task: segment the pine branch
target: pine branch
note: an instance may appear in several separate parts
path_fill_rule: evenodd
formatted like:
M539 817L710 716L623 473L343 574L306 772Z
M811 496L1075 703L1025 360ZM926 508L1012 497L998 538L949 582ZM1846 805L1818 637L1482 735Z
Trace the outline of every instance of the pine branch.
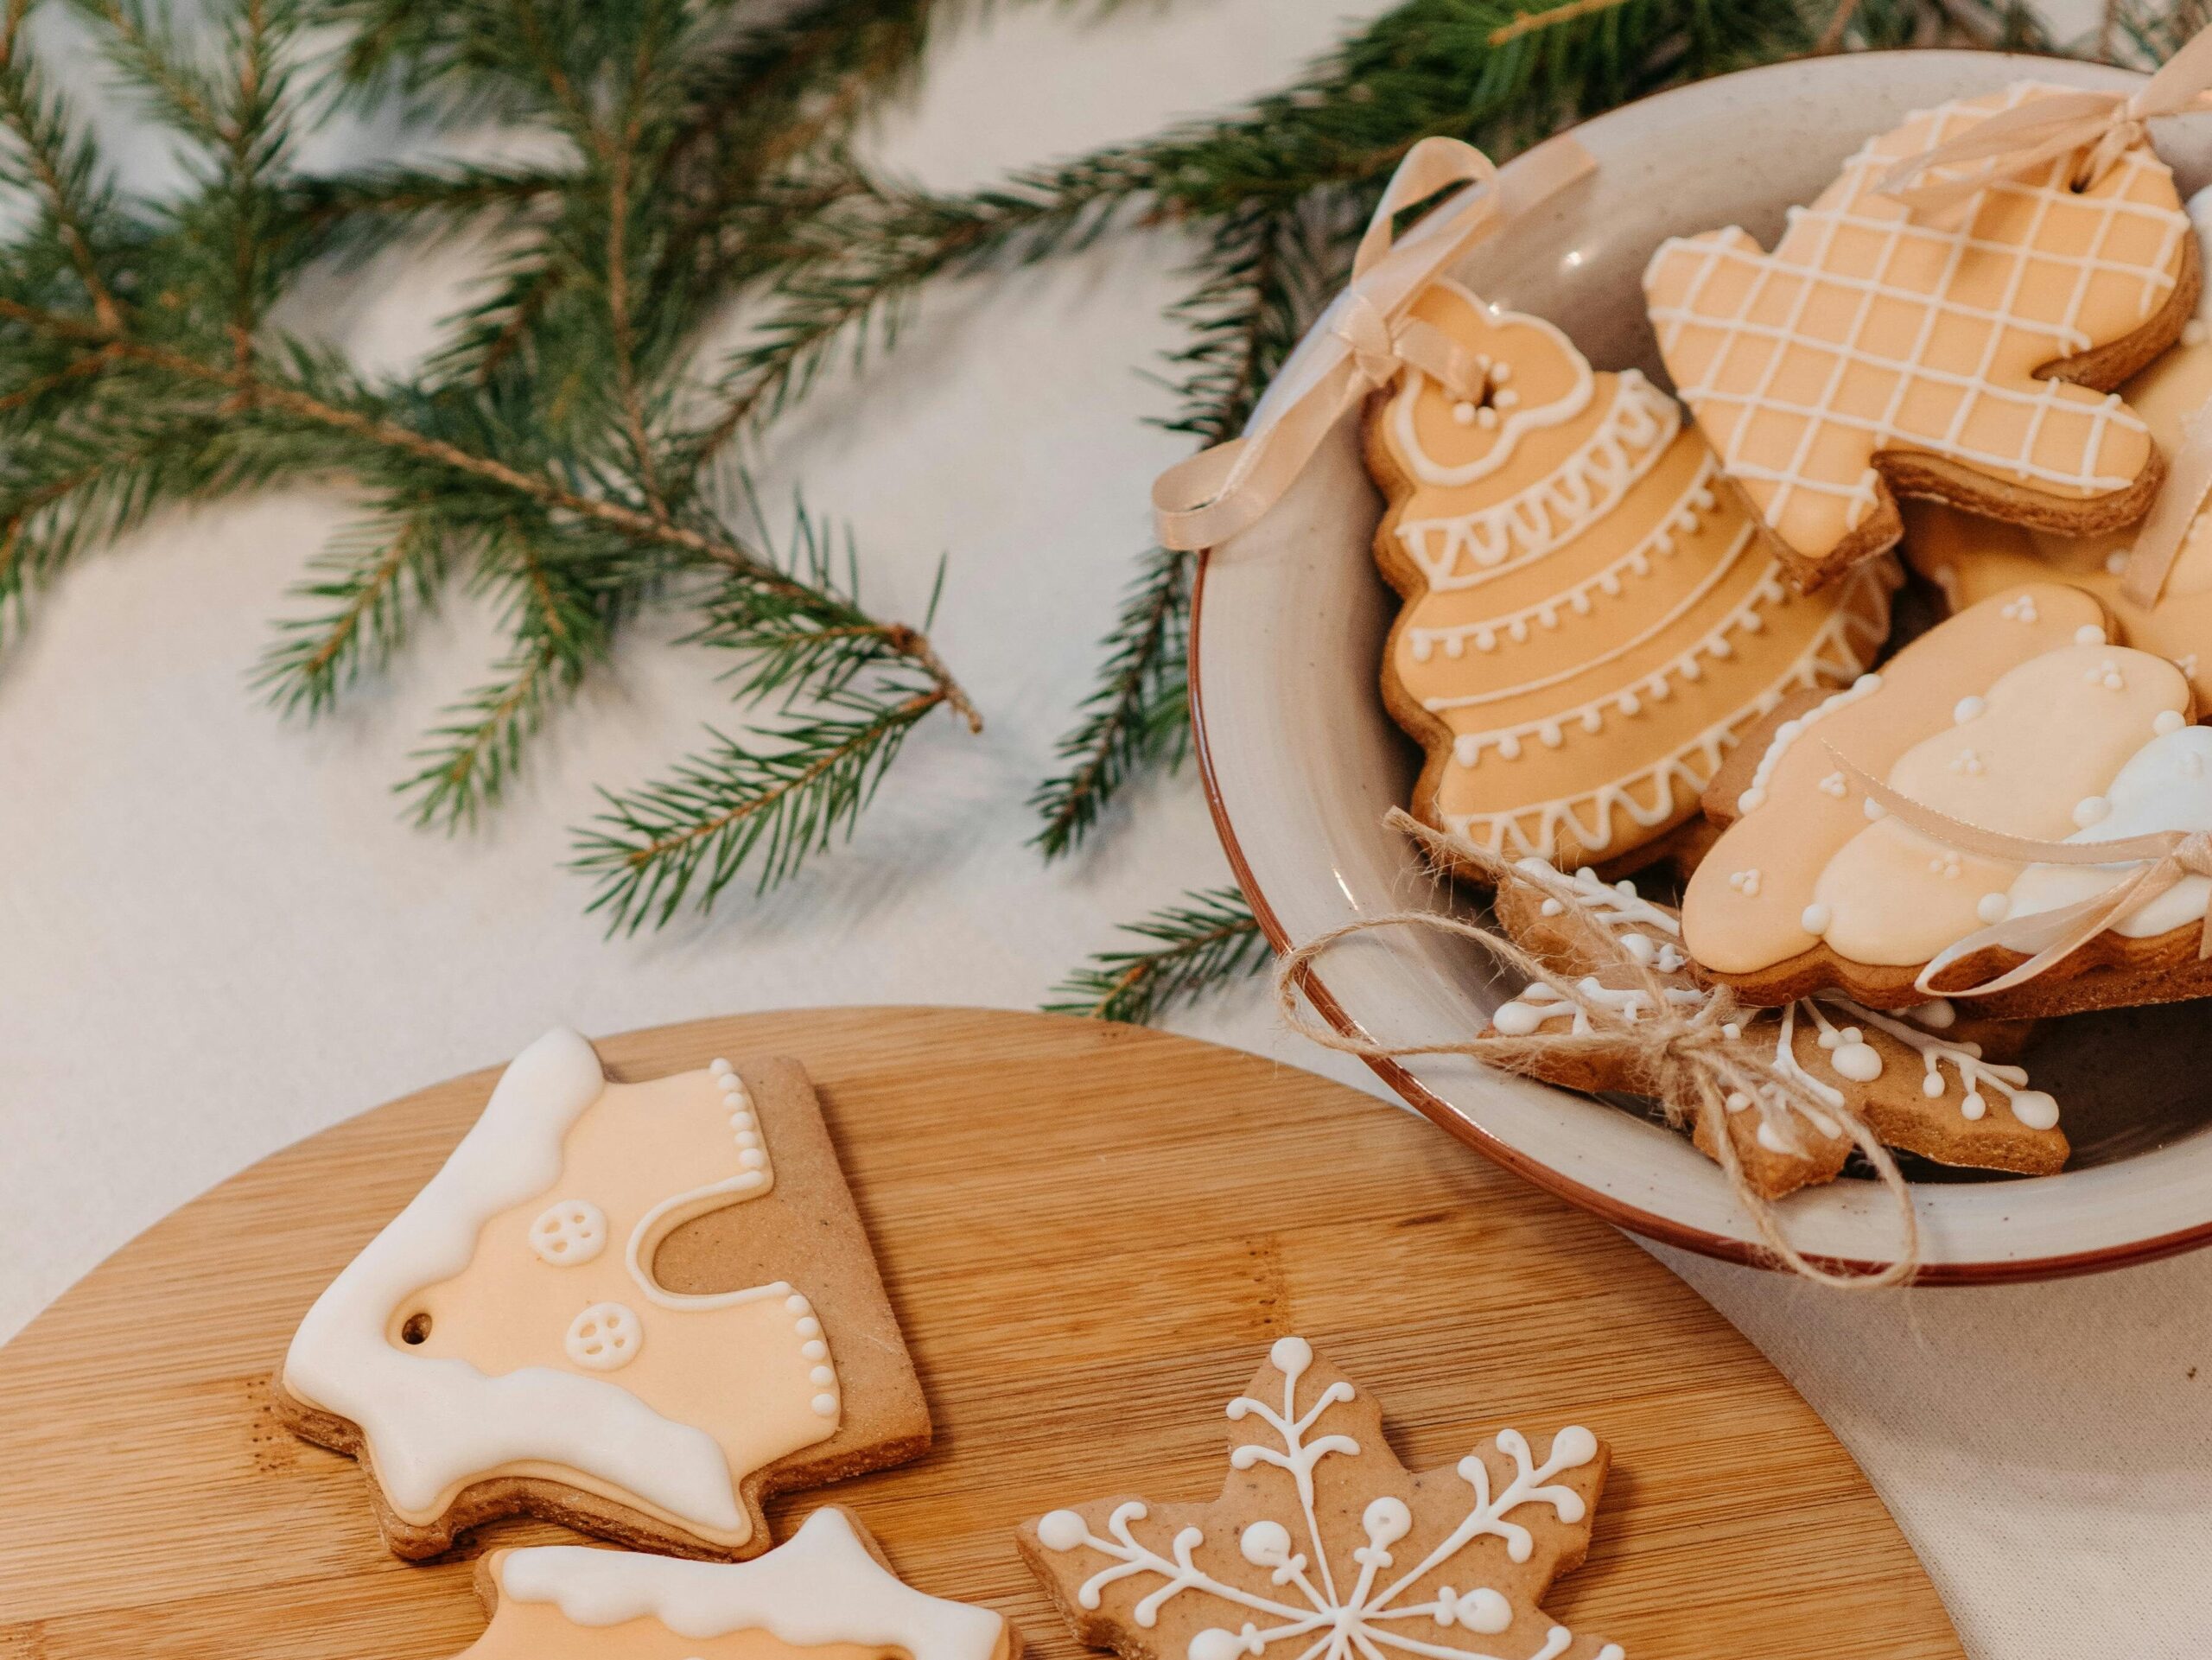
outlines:
M1227 887L1185 894L1183 903L1166 906L1122 931L1149 943L1139 948L1099 952L1057 987L1046 1011L1135 1024L1148 1024L1174 1008L1231 982L1260 972L1272 958L1272 951L1238 888Z
M428 515L406 513L376 518L337 536L313 563L309 576L293 589L294 597L314 604L310 614L282 620L251 680L278 709L313 718L333 707L340 692L365 673L382 671L399 647L412 614L430 608L448 569L447 547Z

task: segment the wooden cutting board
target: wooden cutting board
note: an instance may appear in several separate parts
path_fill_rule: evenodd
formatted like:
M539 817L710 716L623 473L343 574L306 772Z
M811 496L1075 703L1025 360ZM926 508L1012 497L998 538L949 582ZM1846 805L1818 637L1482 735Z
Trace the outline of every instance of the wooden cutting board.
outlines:
M1042 1660L1078 1656L1012 1549L1011 1528L1055 1504L1135 1490L1161 1499L1211 1498L1224 1478L1222 1405L1244 1385L1273 1337L1295 1330L1319 1342L1382 1401L1400 1454L1416 1468L1455 1461L1485 1428L1587 1424L1611 1441L1615 1460L1587 1565L1554 1588L1550 1612L1646 1660L1960 1660L1961 1651L1933 1588L1859 1468L1777 1371L1688 1288L1611 1230L1504 1173L1416 1118L1336 1084L1241 1053L1156 1033L1031 1014L952 1009L836 1009L707 1021L603 1041L613 1072L638 1078L745 1053L793 1053L811 1070L936 1413L937 1447L920 1462L771 1504L779 1538L828 1498L856 1509L918 1587L1006 1611ZM381 1551L353 1464L291 1438L272 1419L266 1380L314 1295L437 1167L490 1093L490 1069L386 1105L277 1154L185 1207L107 1261L0 1352L0 1656L7 1659L445 1660L481 1631L467 1557L485 1545L566 1538L549 1525L507 1523L435 1564L410 1568Z

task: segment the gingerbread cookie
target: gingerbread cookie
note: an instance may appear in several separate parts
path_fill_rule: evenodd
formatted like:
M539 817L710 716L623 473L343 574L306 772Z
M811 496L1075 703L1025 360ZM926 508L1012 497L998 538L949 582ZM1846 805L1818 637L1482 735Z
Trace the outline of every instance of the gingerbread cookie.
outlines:
M1130 1498L1053 1511L1021 1529L1020 1550L1080 1641L1134 1660L1623 1660L1618 1646L1574 1635L1544 1615L1538 1603L1554 1578L1582 1563L1610 1455L1588 1429L1567 1427L1537 1446L1509 1428L1447 1469L1408 1474L1384 1440L1380 1407L1295 1336L1278 1339L1245 1395L1229 1403L1230 1477L1214 1502L1158 1505Z
M2126 593L2129 551L2141 526L2089 537L2069 537L1978 518L1934 502L1914 501L1904 505L1904 554L1915 569L1935 583L1952 612L2027 582L2057 579L2094 595L2115 617L2118 641L2167 658L2190 676L2200 707L2212 707L2212 512L2197 514L2158 600L2146 607ZM2212 290L2200 294L2196 309L2177 345L2120 388L2122 398L2140 416L2162 453L2174 455L2188 422L2212 403ZM2186 205L2201 251L2212 233L2212 190L2199 191Z
M2177 338L2198 298L2200 259L2170 172L2145 141L2123 149L2101 175L2075 189L2079 155L2063 155L1987 185L1952 213L1916 212L1882 191L1891 169L2032 98L2063 90L2021 82L2003 92L1923 111L1860 149L1811 206L1796 210L1771 254L1737 227L1662 243L1643 276L1648 306L1667 367L1737 487L1800 584L1811 588L1893 544L1902 533L1897 496L1929 496L1992 517L2083 536L2128 525L2148 510L2163 470L2144 420L2109 392Z
M1700 970L1754 1003L1781 1004L1832 986L1874 1008L1897 1008L1983 984L1991 964L1974 944L1985 928L2058 912L2130 876L2127 865L2052 866L1985 853L1907 823L1860 785L1853 768L1886 784L1901 802L1971 826L2044 844L2212 828L2212 791L2204 777L2212 735L2190 727L2196 706L2187 677L2164 658L2107 644L2107 617L2090 595L2046 582L1990 598L1934 628L1859 684L1779 726L1734 805L1737 816L1687 886L1682 910L1684 946ZM2031 1016L2202 995L2196 944L2212 881L2190 876L2022 985L1980 1001L1991 1015Z
M1866 1008L1834 991L1823 991L1775 1011L1746 1010L1728 1024L1750 1071L1763 1069L1798 1086L1732 1090L1726 1097L1726 1132L1751 1188L1770 1199L1838 1177L1855 1144L1840 1114L1859 1117L1884 1145L1948 1165L2029 1174L2055 1173L2069 1154L2053 1097L2031 1088L2025 1070L2003 1062L2025 1042L2026 1025L1982 1021L1940 999L1892 1015ZM1494 1013L1490 1031L1510 1038L1549 1031L1596 1038L1592 1010L1618 1013L1628 1027L1647 1012L1651 976L1670 1003L1699 1008L1715 993L1698 983L1681 946L1679 913L1637 895L1631 882L1605 883L1587 868L1567 877L1524 861L1532 885L1502 888L1496 911L1505 934L1559 977L1527 985ZM1523 1066L1529 1075L1584 1092L1651 1092L1642 1046L1595 1042L1562 1047L1555 1061ZM1698 1117L1689 1125L1695 1145L1716 1158L1715 1126Z
M445 1550L459 1530L501 1515L537 1514L636 1546L696 1555L745 1558L767 1549L763 1496L905 1460L929 1445L928 1412L804 1072L789 1059L752 1060L636 1083L609 1082L584 1039L557 1029L530 1046L505 1072L479 1120L435 1178L321 1295L298 1329L275 1386L278 1408L296 1434L360 1459L388 1548L410 1558Z
M1453 283L1435 283L1416 301L1415 315L1469 355L1482 378L1480 399L1462 398L1410 366L1395 390L1370 403L1369 465L1391 502L1374 542L1379 566L1405 601L1387 646L1381 683L1390 712L1428 753L1412 803L1416 817L1493 850L1621 868L1656 855L1668 834L1694 817L1696 796L1737 736L1789 688L1846 684L1869 663L1887 633L1891 569L1873 566L1815 599L1792 590L1736 499L1718 490L1713 455L1674 403L1636 372L1598 373L1558 329L1541 319L1491 309Z
M865 1530L848 1511L830 1507L810 1514L791 1541L748 1562L709 1563L575 1546L493 1551L480 1561L475 1580L492 1622L483 1637L456 1660L1009 1660L1018 1645L1004 1619L989 1610L925 1595L899 1580Z

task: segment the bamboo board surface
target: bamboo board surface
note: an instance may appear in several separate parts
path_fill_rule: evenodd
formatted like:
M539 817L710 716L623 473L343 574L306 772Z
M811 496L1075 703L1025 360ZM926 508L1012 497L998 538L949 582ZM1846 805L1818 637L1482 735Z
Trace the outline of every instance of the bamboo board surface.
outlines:
M1936 1593L1858 1466L1773 1368L1691 1291L1609 1228L1510 1177L1416 1118L1332 1082L1185 1038L1039 1015L959 1009L838 1009L705 1021L600 1041L612 1073L633 1079L704 1065L715 1054L793 1053L811 1071L935 1413L936 1447L914 1465L770 1502L778 1538L822 1501L855 1508L915 1585L1007 1612L1039 1660L1076 1660L1077 1650L1015 1557L1009 1530L1053 1505L1133 1491L1162 1500L1211 1498L1224 1476L1223 1411L1278 1334L1309 1336L1382 1400L1398 1453L1416 1469L1454 1461L1489 1429L1589 1424L1615 1454L1589 1563L1554 1588L1549 1612L1644 1660L1955 1660L1961 1652ZM414 1568L383 1553L352 1461L294 1440L274 1421L266 1384L300 1316L321 1288L438 1167L488 1097L495 1068L397 1101L278 1154L186 1206L111 1257L0 1352L0 1659L446 1660L481 1632L468 1560L487 1545L573 1540L552 1526L520 1521L488 1527L439 1562Z

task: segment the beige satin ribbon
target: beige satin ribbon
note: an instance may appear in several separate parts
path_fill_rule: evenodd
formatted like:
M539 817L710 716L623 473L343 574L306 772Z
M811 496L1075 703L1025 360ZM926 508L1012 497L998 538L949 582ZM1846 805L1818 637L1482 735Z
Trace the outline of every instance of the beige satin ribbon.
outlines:
M2126 149L2147 141L2146 121L2208 106L2200 100L2212 86L2212 29L2198 33L2133 95L2087 89L2050 92L1991 116L1955 137L1896 164L1875 188L1913 209L1936 212L1956 206L1996 181L2017 175L2044 162L2075 152L2084 152L2071 177L2077 189L2094 183ZM1935 172L1978 162L1984 164L1964 175L1919 182Z
M2136 865L2137 868L2104 894L2060 908L2005 919L1955 942L1930 961L1914 983L1923 994L1955 998L1988 995L2031 981L2190 875L2212 876L2212 831L2163 831L2102 842L2075 843L2021 837L1967 824L1897 792L1827 745L1840 768L1873 800L1910 828L1957 851L1996 861L2075 866ZM1992 946L2023 954L2029 959L1994 979L1965 989L1937 988L1934 983L1950 964ZM2212 957L2212 907L2209 907L2199 940L2198 959Z
M1480 401L1485 383L1477 355L1434 327L1405 315L1419 295L1471 248L1511 220L1592 171L1596 162L1577 140L1562 134L1525 153L1503 174L1478 149L1457 140L1431 137L1413 146L1395 173L1357 251L1350 286L1325 315L1314 335L1283 372L1299 378L1292 396L1263 400L1243 436L1202 452L1160 475L1152 490L1160 543L1171 550L1194 550L1217 545L1258 520L1286 493L1343 411L1394 380L1405 365L1416 367L1466 402ZM1395 240L1394 221L1401 212L1454 185L1465 187Z
M2146 610L2156 606L2162 596L2196 518L2212 493L2212 405L2206 405L2190 417L2169 465L2167 476L2126 559L2122 584L2124 596Z

